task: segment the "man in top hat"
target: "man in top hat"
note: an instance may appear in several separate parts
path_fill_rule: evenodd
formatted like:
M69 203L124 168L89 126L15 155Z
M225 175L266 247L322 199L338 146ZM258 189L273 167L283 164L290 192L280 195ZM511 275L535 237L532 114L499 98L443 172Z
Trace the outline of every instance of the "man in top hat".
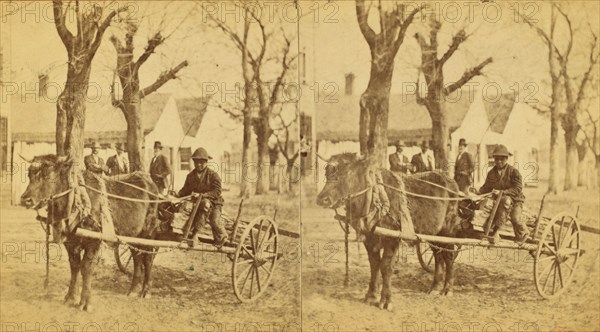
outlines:
M496 216L494 222L492 243L497 243L500 238L498 231L501 226L505 223L509 216L515 233L515 242L520 243L526 241L529 236L529 231L524 220L521 220L521 213L525 197L522 192L523 183L519 171L507 162L509 156L512 155L504 145L497 145L493 151L495 165L488 173L484 185L480 188L479 193L484 194L491 192L495 190L503 191L501 201L496 212Z
M108 158L106 164L109 170L109 175L116 176L129 173L129 169L128 162L124 154L124 149L120 143L115 145L116 154Z
M105 165L103 159L99 155L99 151L98 151L101 147L95 141L91 146L91 154L84 157L84 163L87 170L101 176L103 172L108 174L109 170Z
M469 188L472 183L472 176L474 169L474 164L472 155L466 150L467 144L465 139L461 138L459 141L458 152L455 165L454 174L454 178L458 185L461 192L467 193Z
M162 145L160 141L156 141L154 144L154 155L151 161L150 166L149 172L153 182L158 186L159 192L164 194L166 189L169 185L171 170L169 162L165 156L161 154L162 149Z
M208 161L211 157L204 148L200 147L193 152L192 157L195 167L187 176L183 187L176 196L181 197L189 195L193 193L202 194L202 198L196 214L193 218L193 224L191 230L192 242L191 246L198 246L198 241L197 234L204 224L207 219L211 227L214 239L214 245L218 248L222 247L227 240L227 234L221 220L222 207L224 202L221 193L221 180L219 174L207 167Z
M411 163L413 166L414 173L417 173L431 171L433 170L434 162L431 156L428 152L429 149L427 141L423 141L421 145L421 153L416 154L412 156Z
M389 155L390 171L395 172L400 172L404 174L409 174L409 166L410 164L407 156L403 154L403 148L405 147L403 143L399 142L395 144L396 152Z

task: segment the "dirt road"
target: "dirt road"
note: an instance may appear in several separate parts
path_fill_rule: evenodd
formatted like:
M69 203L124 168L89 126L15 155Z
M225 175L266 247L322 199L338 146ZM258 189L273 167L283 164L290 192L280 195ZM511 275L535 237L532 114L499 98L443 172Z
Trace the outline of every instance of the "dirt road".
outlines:
M529 253L478 248L462 252L458 259L454 297L446 297L426 294L433 277L420 268L413 248L403 247L392 283L393 287L394 312L392 313L360 303L367 290L369 275L369 266L364 247L354 242L350 242L350 287L344 287L344 254L343 233L329 210L314 207L302 209L303 235L303 261L302 270L303 328L308 331L360 330L433 331L600 331L600 236L587 234L583 238L583 246L587 251L580 262L572 284L562 296L554 300L543 300L536 292L533 280L533 263ZM551 215L561 210L574 211L576 204L582 204L580 222L598 228L598 194L582 192L547 199L544 215ZM528 189L525 193L528 197L528 205L532 208L539 206L541 191Z
M18 207L2 208L1 223L2 264L0 271L1 314L0 321L1 331L187 331L229 331L298 329L300 324L299 260L294 251L298 251L298 240L284 239L283 248L287 250L277 269L267 293L254 304L240 304L233 294L231 283L231 262L224 255L174 251L157 255L154 266L154 285L151 300L125 296L131 279L117 270L111 249L104 248L100 264L96 270L94 281L93 311L89 313L64 305L62 300L67 290L70 276L67 254L63 247L52 246L50 252L51 283L48 290L44 290L45 263L44 234L39 225L34 219L35 213ZM248 216L255 216L263 207L253 207L251 201L244 213ZM282 220L295 214L289 211L280 214ZM225 209L235 213L235 203ZM289 229L293 222L285 220L284 225Z

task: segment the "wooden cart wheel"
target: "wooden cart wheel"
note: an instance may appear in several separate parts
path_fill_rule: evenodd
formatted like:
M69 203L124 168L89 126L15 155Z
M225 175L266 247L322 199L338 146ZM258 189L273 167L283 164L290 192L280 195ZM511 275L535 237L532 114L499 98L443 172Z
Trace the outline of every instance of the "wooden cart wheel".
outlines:
M234 255L232 270L232 282L234 291L237 298L242 302L251 302L262 296L269 285L270 280L274 272L278 255L278 230L273 220L267 216L259 216L253 220L247 225L245 225Z
M580 242L580 229L576 220L573 216L563 213L556 216L547 223L539 240L538 248L535 255L534 266L534 279L538 293L544 298L549 299L557 296L563 292L572 280L581 253Z
M435 268L434 263L434 259L433 252L428 242L420 242L416 247L417 251L417 255L419 262L421 266L425 271L429 273L433 273Z
M114 255L116 263L118 267L121 272L128 275L132 275L133 271L133 261L131 251L128 246L119 244L114 250Z

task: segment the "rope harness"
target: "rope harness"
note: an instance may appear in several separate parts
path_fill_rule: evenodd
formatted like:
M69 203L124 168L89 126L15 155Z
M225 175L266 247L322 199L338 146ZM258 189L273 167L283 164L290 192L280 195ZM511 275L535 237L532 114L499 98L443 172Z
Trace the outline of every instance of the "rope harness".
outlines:
M444 187L440 185L421 179L416 179L422 182L444 189L450 193L461 196L462 197L441 197L419 194L415 193L382 183L384 187L391 190L409 195L426 199L444 201L461 201L467 198L477 201L492 195L492 193L481 195L467 197L463 194ZM343 204L347 204L353 199L362 195L373 189L374 186L368 186L365 189L338 199L335 203L330 206L335 212L335 219L338 220L340 226L345 234L345 241L346 257L348 257L348 237L350 220L336 210ZM458 246L458 249L449 249L432 244L430 241L424 240L415 233L418 243L426 243L431 247L437 250L455 253L469 249L467 248L461 249L461 246ZM348 265L348 258L345 264ZM342 220L346 224L342 225Z
M62 192L42 200L34 207L37 215L36 218L40 223L41 228L44 230L46 237L46 271L45 288L47 288L49 283L49 257L50 227L55 224L54 215L54 200L69 194L73 195L76 188L71 188ZM140 203L149 203L180 202L188 199L192 197L192 195L185 196L175 199L139 199L112 194L103 191L84 184L82 187L102 195L116 199ZM117 243L120 245L124 245L137 252L156 255L160 252L154 249L150 251L138 248L122 240L117 237ZM114 181L127 185L156 197L160 198L161 196L145 189L123 181L117 180ZM39 213L39 209L45 205L49 205L48 213L48 217L44 217ZM161 251L160 253L165 253L173 251L178 248L171 248L173 249ZM75 211L76 217L84 217L77 211ZM85 216L96 222L89 214ZM96 176L96 179L100 180L102 179ZM70 219L70 214L66 218Z

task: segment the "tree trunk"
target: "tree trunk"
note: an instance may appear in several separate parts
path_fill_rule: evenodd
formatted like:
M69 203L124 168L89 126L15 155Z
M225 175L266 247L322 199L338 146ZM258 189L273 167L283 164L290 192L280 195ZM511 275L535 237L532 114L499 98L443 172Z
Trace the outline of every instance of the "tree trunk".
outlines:
M550 146L550 153L549 176L549 181L547 193L556 194L558 193L559 184L558 171L559 166L558 145L559 145L558 116L557 112L552 111L551 118Z
M243 135L242 154L242 158L241 162L242 170L240 186L240 190L239 197L248 197L250 191L248 187L249 180L248 177L249 157L252 134L251 120L249 108L243 111Z
M587 154L587 146L585 141L581 144L577 144L578 160L579 161L578 168L578 176L577 187L584 187L589 188L589 176L590 168L586 158Z
M268 141L271 134L271 130L268 121L268 117L260 116L260 118L256 119L257 123L255 127L255 130L257 138L257 179L255 191L256 196L266 193L268 190L268 181L269 159L269 150Z
M578 178L578 165L579 163L576 138L579 128L575 113L572 109L567 109L567 114L563 115L562 123L565 134L566 161L565 164L565 177L564 190L567 191L576 189Z
M68 107L67 100L66 91L63 91L59 97L56 106L57 110L56 127L56 154L63 157L66 153L66 148L65 143L66 139L67 119L67 111L66 107Z
M436 163L435 167L442 170L445 174L449 174L448 163L448 154L449 128L446 113L444 109L445 106L442 101L439 103L431 103L437 107L441 108L434 112L430 112L432 120L432 138L433 142L432 147Z
M577 175L579 162L577 148L576 137L574 134L567 132L565 135L566 159L564 191L572 190L576 189L577 185L578 176Z
M56 130L57 146L56 150L58 155L66 155L71 159L80 163L83 161L84 136L86 109L86 97L91 69L91 62L82 61L76 64L78 65L70 64L68 68L67 79L64 90L58 98L57 107L57 126Z
M379 64L372 60L370 78L368 87L362 95L360 100L361 120L359 124L359 137L361 144L361 154L365 154L374 158L378 163L380 167L385 167L386 163L386 155L388 143L387 133L388 123L389 101L391 82L394 66L394 60L389 60L384 66L380 60Z
M142 126L142 119L141 104L138 96L137 102L132 101L130 102L126 101L122 104L124 108L123 112L127 123L127 146L128 158L130 166L130 172L140 171L144 172L146 171L146 167L145 159L143 154L144 138Z

